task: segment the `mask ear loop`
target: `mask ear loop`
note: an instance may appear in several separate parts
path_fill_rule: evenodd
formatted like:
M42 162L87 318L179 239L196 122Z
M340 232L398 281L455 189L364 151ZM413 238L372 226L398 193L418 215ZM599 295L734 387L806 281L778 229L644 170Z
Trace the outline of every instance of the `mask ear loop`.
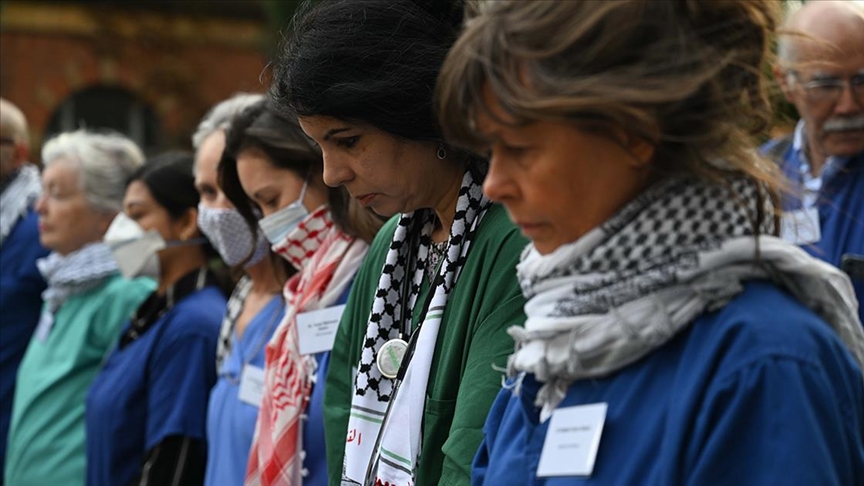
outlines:
M297 202L301 205L305 206L304 201L309 181L309 176L307 175L306 179L305 177L304 183L301 189L301 192L297 200Z

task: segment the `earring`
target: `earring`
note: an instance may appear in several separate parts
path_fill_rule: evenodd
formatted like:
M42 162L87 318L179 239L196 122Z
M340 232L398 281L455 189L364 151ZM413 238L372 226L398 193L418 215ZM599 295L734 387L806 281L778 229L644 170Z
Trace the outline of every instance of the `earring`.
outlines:
M440 144L437 152L437 156L439 160L442 160L446 158L447 154L443 144Z

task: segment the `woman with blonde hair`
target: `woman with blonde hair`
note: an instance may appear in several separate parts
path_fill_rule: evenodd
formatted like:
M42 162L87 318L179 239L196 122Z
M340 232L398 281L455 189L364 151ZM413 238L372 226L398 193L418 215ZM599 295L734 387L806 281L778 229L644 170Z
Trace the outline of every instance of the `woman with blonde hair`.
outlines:
M612 2L495 2L473 19L448 56L439 79L440 117L450 141L492 153L484 193L505 205L510 216L532 241L517 268L526 303L526 327L510 329L517 347L508 364L509 382L499 395L485 424L485 440L474 461L473 484L725 485L732 484L864 484L864 340L850 283L842 273L776 238L777 170L758 156L751 135L763 128L770 115L763 91L763 67L775 21L772 1L665 2L632 0Z

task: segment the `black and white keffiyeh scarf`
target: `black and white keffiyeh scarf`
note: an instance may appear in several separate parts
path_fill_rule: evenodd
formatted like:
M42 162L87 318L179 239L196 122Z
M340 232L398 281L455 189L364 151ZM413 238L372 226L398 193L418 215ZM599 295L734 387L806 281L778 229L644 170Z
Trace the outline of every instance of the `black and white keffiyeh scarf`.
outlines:
M727 185L690 179L665 181L654 185L601 226L544 257L529 245L517 269L526 302L527 320L524 329L515 327L507 330L516 341L516 350L508 362L510 375L528 371L543 383L535 403L542 407L541 417L544 421L564 397L570 384L575 380L607 376L655 350L686 329L700 314L722 307L742 291L744 280L769 279L791 292L794 296L828 321L860 363L864 363L864 333L857 317L857 303L849 280L842 272L774 236L773 205L760 187L741 176L730 176ZM756 238L752 221L761 213L764 217Z
M54 251L46 257L36 261L37 266L47 283L47 287L41 296L51 314L55 313L69 297L86 292L100 285L104 279L117 273L118 268L108 245L101 242L87 244L78 250L63 256Z
M388 414L387 407L394 394L394 380L382 376L376 365L376 359L381 346L388 341L399 336L402 306L407 305L407 316L415 306L430 255L431 235L435 227L435 216L432 210L424 209L402 215L387 253L370 315L357 372L346 444L343 484L363 483L371 459L380 458L376 472L376 479L383 484L403 485L412 484L421 441L421 426L431 362L440 323L451 292L465 263L474 233L490 203L482 193L482 184L468 170L462 181L445 257L432 284L432 298L422 323L416 331L416 346L403 381ZM402 301L401 290L409 278L410 296L407 303ZM417 245L414 261L408 261L411 243ZM374 451L379 432L381 433L380 447ZM419 232L419 240L411 240L415 232ZM386 415L387 427L381 430Z
M7 237L19 219L25 215L41 195L41 185L39 171L34 165L26 164L18 170L13 179L0 195L0 247L4 243Z
M219 337L217 344L216 363L216 369L218 373L221 369L221 366L225 359L231 352L233 340L233 334L236 326L237 320L243 309L245 301L252 287L252 281L248 276L244 275L238 282L233 291L227 303L226 312L221 325Z

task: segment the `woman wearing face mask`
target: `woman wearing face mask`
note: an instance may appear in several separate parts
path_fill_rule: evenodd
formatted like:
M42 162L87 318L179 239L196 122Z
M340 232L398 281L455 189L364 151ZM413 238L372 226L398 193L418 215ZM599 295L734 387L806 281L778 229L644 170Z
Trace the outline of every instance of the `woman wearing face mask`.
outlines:
M197 226L199 200L192 174L193 156L183 153L170 153L152 159L129 179L124 200L124 212L116 217L105 237L126 277L149 275L158 280L158 288L136 310L92 386L87 397L87 485L137 484L141 485L202 484L204 475L206 414L209 393L216 380L214 361L218 333L226 303L221 278L207 267L216 256Z
M38 486L52 484L81 485L85 476L85 397L90 384L129 316L153 289L153 282L147 279L127 280L121 277L108 246L102 243L103 236L117 212L121 210L125 181L143 162L143 155L133 142L120 135L90 133L83 130L59 135L47 141L41 154L45 170L42 175L43 194L37 203L40 242L53 253L36 263L49 286L43 294L44 305L41 319L20 366L14 398L4 482L9 485Z
M484 193L501 202L532 242L517 269L527 299L525 327L510 329L517 345L507 371L512 378L495 402L485 426L485 441L475 458L473 484L515 485L864 485L864 333L858 320L852 284L843 273L777 238L777 168L759 156L753 141L770 119L764 76L777 3L772 1L659 2L634 0L610 2L495 2L472 20L446 60L439 82L441 116L451 140L492 153Z
M321 339L320 331L325 328L334 329L340 314L338 306L345 303L355 275L381 222L373 213L351 205L342 189L330 189L323 183L321 153L304 135L295 121L276 114L267 102L254 106L233 121L220 169L223 190L251 227L260 226L275 252L297 269L298 273L287 281L284 290L286 312L266 350L263 394L245 484L280 485L323 485L327 483L323 426L323 384L327 371L332 337ZM256 211L264 216L259 222L254 215Z
M463 2L400 0L333 0L312 4L298 14L279 61L274 66L273 96L286 107L297 111L302 129L320 145L324 155L324 179L330 186L345 186L356 201L387 217L398 213L382 230L362 268L338 332L327 381L326 420L330 482L436 485L468 483L470 474L470 461L482 437L482 424L500 386L501 373L513 343L505 328L524 322L523 303L514 268L526 243L501 207L493 204L481 192L486 162L444 144L432 105L432 90L441 64L462 24Z
M286 276L296 271L283 260L276 261L271 257L270 244L260 231L252 233L243 217L233 206L219 186L217 169L225 147L226 132L230 130L232 119L246 108L262 100L264 96L241 94L216 105L201 122L192 140L196 148L195 185L200 195L198 225L229 266L242 268L243 275L230 296L219 339L216 363L219 379L211 392L207 412L207 465L205 485L243 484L260 403L260 393L251 393L253 381L263 374L265 347L285 312L281 292Z

